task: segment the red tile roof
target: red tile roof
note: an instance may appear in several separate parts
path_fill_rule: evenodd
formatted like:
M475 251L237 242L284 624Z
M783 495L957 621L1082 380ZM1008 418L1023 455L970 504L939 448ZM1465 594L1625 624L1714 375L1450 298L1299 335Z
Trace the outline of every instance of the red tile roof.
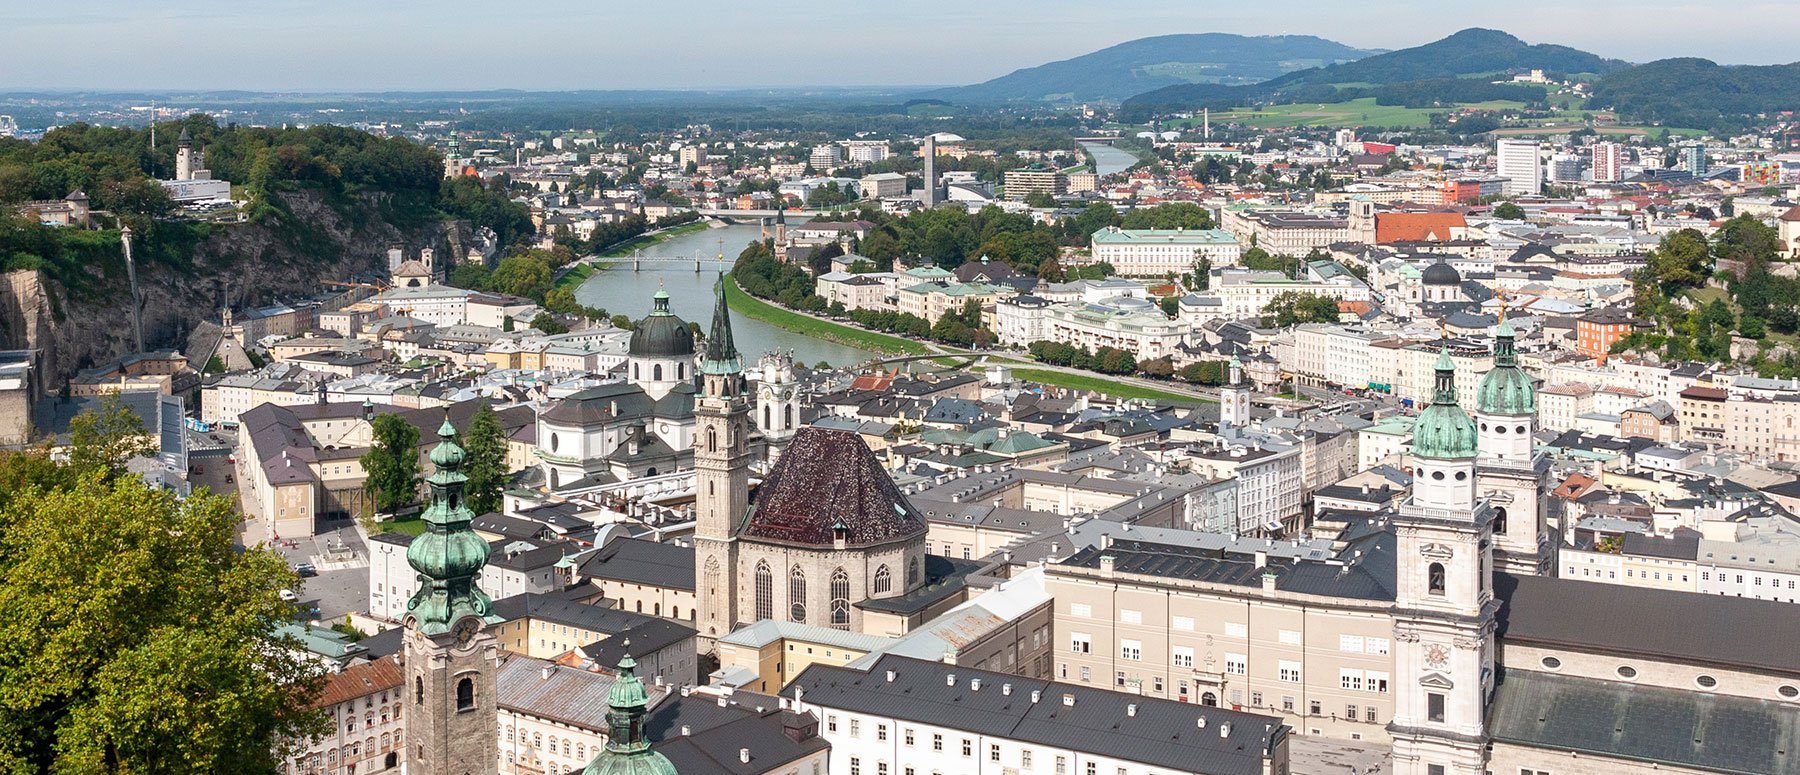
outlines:
M371 662L353 666L331 676L314 705L315 708L325 708L381 691L399 688L404 679L398 655Z
M1463 229L1467 227L1467 220L1460 213L1378 213L1376 217L1376 243L1381 244L1404 241L1453 240L1453 229Z

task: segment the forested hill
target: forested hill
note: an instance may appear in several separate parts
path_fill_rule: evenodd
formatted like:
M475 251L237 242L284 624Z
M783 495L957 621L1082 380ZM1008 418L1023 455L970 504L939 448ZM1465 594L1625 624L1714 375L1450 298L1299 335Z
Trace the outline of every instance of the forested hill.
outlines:
M44 350L50 378L104 361L128 348L130 291L121 250L120 227L130 226L144 304L147 347L176 347L223 303L242 308L316 292L322 279L346 279L384 269L383 256L389 245L430 246L447 256L449 245L480 226L492 227L505 245L532 231L528 212L501 188L472 177L444 178L442 157L429 146L331 125L289 130L217 125L205 116L158 124L153 148L148 130L72 125L50 131L37 143L0 138L0 273L0 349L30 348ZM172 177L177 139L186 128L215 178L231 181L235 197L246 201L244 222L211 222L180 214L156 179ZM92 229L49 227L19 212L21 202L61 198L79 189L96 212Z
M1246 105L1261 102L1328 102L1363 96L1375 96L1384 104L1406 104L1426 98L1447 102L1521 98L1529 95L1505 93L1490 83L1489 75L1533 69L1561 74L1584 73L1608 74L1630 65L1564 46L1545 44L1528 44L1502 31L1472 28L1424 45L1371 56L1359 60L1288 73L1259 84L1232 87L1209 84L1174 85L1137 95L1124 102L1131 117L1158 111L1213 105Z
M961 103L1062 100L1071 101L1117 101L1164 86L1194 83L1244 84L1263 81L1294 70L1353 60L1375 53L1313 36L1247 36L1219 33L1163 35L1129 41L1085 55L1024 69L975 85L938 90L919 96Z
M1722 66L1702 58L1676 58L1655 61L1611 73L1597 81L1595 99L1637 119L1690 127L1710 127L1722 116L1769 114L1800 108L1800 62L1783 65L1753 66Z

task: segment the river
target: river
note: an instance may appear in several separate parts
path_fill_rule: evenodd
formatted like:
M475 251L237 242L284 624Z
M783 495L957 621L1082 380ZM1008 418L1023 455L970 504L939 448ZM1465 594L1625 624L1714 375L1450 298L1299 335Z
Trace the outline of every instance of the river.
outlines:
M1102 177L1125 170L1138 163L1138 159L1135 155L1107 144L1088 142L1083 142L1082 147L1093 157L1096 167L1096 173Z
M580 304L604 308L611 314L624 314L636 320L648 314L653 295L660 287L669 293L672 310L683 320L698 323L704 331L710 329L718 267L715 260L706 261L704 271L696 275L691 265L646 265L642 271L633 271L629 263L616 264L598 271L576 290L576 299ZM824 360L835 366L848 366L875 356L872 352L798 334L734 313L732 321L734 338L749 367L764 353L776 349L792 349L798 362L811 365ZM704 256L712 260L723 250L728 262L736 257L748 243L761 238L761 228L753 223L681 234L644 251L659 256ZM788 218L790 225L804 219Z

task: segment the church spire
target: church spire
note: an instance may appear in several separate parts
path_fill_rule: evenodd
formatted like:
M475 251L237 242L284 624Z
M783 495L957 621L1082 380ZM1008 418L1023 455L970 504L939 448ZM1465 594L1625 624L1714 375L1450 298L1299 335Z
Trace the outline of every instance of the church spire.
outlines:
M608 738L605 747L583 770L583 775L607 775L611 773L643 773L675 775L676 768L664 755L652 750L644 731L649 696L640 679L635 676L635 661L629 654L630 640L625 640L624 647L626 652L618 664L618 676L608 693Z
M721 272L717 285L716 302L701 368L706 384L706 395L714 397L734 396L741 393L743 367L741 357L735 345L726 294L726 276Z
M427 529L407 547L407 561L422 579L419 591L407 602L407 620L423 635L440 635L451 631L453 624L471 615L491 623L499 620L491 614L491 599L475 585L491 551L487 543L469 527L474 513L465 505L462 494L468 478L459 471L466 453L455 441L456 431L447 416L438 431L440 441L428 457L437 469L427 480L432 500L422 517Z

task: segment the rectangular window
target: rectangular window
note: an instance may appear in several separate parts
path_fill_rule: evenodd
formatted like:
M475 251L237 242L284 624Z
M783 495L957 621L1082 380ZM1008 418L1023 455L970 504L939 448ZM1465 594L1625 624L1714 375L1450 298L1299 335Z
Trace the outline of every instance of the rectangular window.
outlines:
M1153 691L1159 694L1163 692L1164 688L1164 682L1162 676L1155 676L1153 679Z
M1125 609L1121 609L1120 614L1120 621L1129 624L1142 624L1142 619L1141 612L1135 610Z
M1388 674L1384 672L1369 671L1366 674L1365 686L1368 691L1379 693L1387 693L1389 690L1389 681Z
M831 733L836 733L838 730L838 721L836 715L827 715L827 731Z
M1070 614L1075 617L1092 617L1092 608L1089 604L1073 603L1070 608Z
M1261 707L1263 702L1263 694L1259 691L1251 691L1251 705L1254 707Z
M1346 718L1351 721L1357 720L1359 707L1354 704L1346 705Z
M1075 653L1091 653L1091 636L1086 633L1072 632L1070 635L1070 650Z
M1322 714L1322 707L1320 701L1315 700L1309 702L1309 711L1310 715L1318 716Z
M1126 673L1123 671L1116 671L1115 676L1115 684L1118 686L1126 686Z
M1033 755L1031 749L1023 749L1021 752L1021 767L1028 769L1033 766Z
M1285 695L1282 698L1282 708L1284 712L1293 712L1295 707L1295 702L1294 697Z
M1227 653L1225 656L1225 671L1228 674L1239 675L1247 675L1245 655Z
M877 775L889 775L889 766L885 761L877 763Z
M1056 775L1066 775L1067 771L1067 757L1058 755L1055 760L1055 771Z
M888 740L888 728L886 724L877 724L877 740L884 742Z
M1089 666L1080 666L1080 680L1084 682L1089 682L1091 679L1091 674Z
M860 738L860 720L856 719L851 719L849 722L849 735L854 738Z
M1301 644L1301 632L1293 630L1281 629L1278 633L1278 639L1280 643L1290 645L1297 645Z
M1286 661L1279 661L1279 680L1286 682L1301 682L1301 664L1298 662Z
M1440 693L1428 693L1428 720L1432 722L1444 723L1446 714L1446 696Z
M903 742L905 746L910 747L915 746L915 739L914 730L908 728L903 731Z
M1387 655L1389 652L1389 639L1378 637L1368 637L1364 639L1364 651L1369 654L1374 655Z
M1363 689L1364 675L1363 671L1352 669L1340 669L1340 687L1347 690L1359 691Z
M1141 642L1136 640L1126 639L1121 639L1120 644L1120 658L1131 661L1137 661L1141 660Z
M1182 616L1174 616L1172 619L1172 628L1176 630L1185 631L1193 631L1195 628L1195 622L1192 617Z
M1377 709L1373 706L1369 706L1365 708L1365 720L1369 723L1373 723L1377 722Z
M997 763L1001 761L1001 747L997 744L990 744L989 760Z
M850 775L860 775L860 758L853 756L849 757L849 769Z
M1247 637L1247 625L1242 623L1232 622L1227 622L1225 625L1225 636L1242 638Z
M1340 635L1340 651L1356 653L1362 653L1364 649L1364 639L1362 636L1346 635Z
M938 752L943 752L943 735L934 733L932 745L933 751Z
M1097 763L1091 761L1086 763L1085 768L1085 775L1098 775Z
M1173 649L1173 657L1172 662L1174 666L1184 668L1192 668L1194 664L1194 651L1192 647L1180 646L1175 646Z

